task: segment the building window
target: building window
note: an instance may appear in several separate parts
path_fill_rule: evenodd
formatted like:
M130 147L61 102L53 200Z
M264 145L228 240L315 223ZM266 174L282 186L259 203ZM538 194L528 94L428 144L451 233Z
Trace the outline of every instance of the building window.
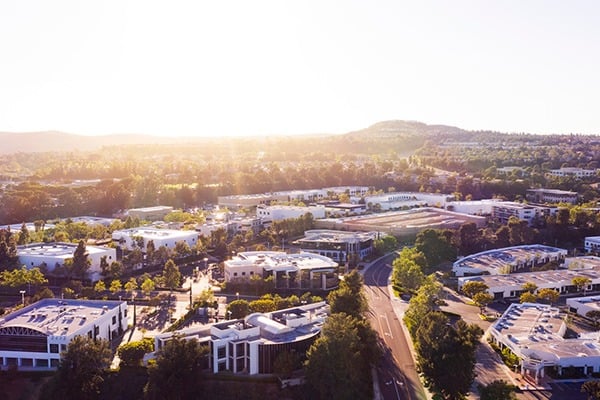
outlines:
M59 353L59 345L57 344L50 344L50 353Z
M226 357L226 347L224 346L218 348L217 353L218 359L221 359Z
M61 344L60 347L61 352L63 352L67 350L67 346L65 344Z
M116 316L113 316L112 319L112 324L116 324Z

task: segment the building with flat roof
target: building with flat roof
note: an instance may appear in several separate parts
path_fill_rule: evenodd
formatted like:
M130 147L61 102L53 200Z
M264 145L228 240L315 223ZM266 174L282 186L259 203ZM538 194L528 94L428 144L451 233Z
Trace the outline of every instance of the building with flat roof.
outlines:
M44 299L0 318L0 369L5 369L16 366L20 369L57 369L61 352L65 351L70 341L77 336L86 336L90 338L110 340L123 332L128 326L127 303L122 301L76 300L52 299Z
M548 175L555 177L565 177L569 176L578 178L582 178L595 177L597 174L597 169L585 169L574 167L565 167L558 169L553 169L548 172Z
M590 376L594 373L600 372L600 346L598 332L580 334L578 338L564 338L567 328L564 318L559 309L546 304L528 303L521 304L511 304L501 317L491 326L489 331L492 342L502 349L507 348L519 359L520 372L524 376L529 376L538 382L549 372L561 376L567 368L570 375Z
M74 243L53 242L49 243L33 243L16 247L20 263L30 269L44 264L49 272L53 272L57 266L63 266L67 260L72 260L78 244ZM88 278L94 281L100 279L101 273L101 260L104 256L109 264L117 259L115 248L86 245L86 252L91 263L88 272Z
M434 206L444 208L447 202L454 200L454 196L449 194L414 192L396 192L392 193L387 193L379 195L365 196L364 203L371 206L378 205L383 211L415 207L420 206Z
M375 240L378 236L378 232L353 232L330 230L310 230L305 232L305 236L293 242L294 245L299 247L302 251L321 255L332 259L341 263L347 263L352 257L356 262L364 259L373 253L373 245Z
M594 252L596 253L600 251L600 236L589 236L584 238L584 248L587 253Z
M274 363L280 353L287 352L293 352L303 357L314 341L318 338L322 326L329 314L329 306L324 302L319 302L266 313L253 313L242 319L224 321L210 325L202 325L162 334L155 335L155 348L160 349L175 335L188 339L196 338L201 344L208 345L210 350L207 367L214 373L229 371L235 374L270 374L275 372Z
M488 274L492 275L507 274L555 261L562 265L567 254L567 250L538 244L532 245L523 245L491 250L478 253L464 257L454 262L452 270L455 276Z
M325 218L326 207L322 206L303 206L274 205L270 206L261 205L257 207L256 216L265 220L275 221L287 219L293 219L301 217L308 213L312 215L314 219L320 219Z
M129 209L127 213L130 217L134 218L138 218L139 220L152 221L158 221L163 220L165 216L173 211L173 207L169 206L154 206L150 207L145 207L141 208Z
M561 203L576 204L578 200L578 193L576 192L562 190L552 189L547 189L542 188L538 189L528 189L526 193L526 198L529 202L536 203L550 203L554 204Z
M191 248L195 248L198 238L198 232L194 231L184 230L157 229L145 227L132 228L112 232L112 240L124 249L131 250L138 247L142 252L146 252L147 243L152 240L156 249L163 246L173 250L178 242L186 242Z
M273 202L278 201L288 201L288 195L279 193L264 193L262 194L250 194L238 195L218 196L218 203L219 207L224 207L233 210L244 208L253 208L262 205L269 205Z
M518 298L524 292L523 285L527 283L532 283L536 285L538 289L555 289L562 295L577 293L581 290L572 283L573 278L578 277L585 277L589 279L589 285L583 290L588 291L600 291L600 258L594 257L575 257L564 260L569 269L548 270L544 271L526 272L504 275L486 275L463 277L458 278L459 291L467 281L477 281L485 283L488 287L487 292L495 297L495 299L512 298Z
M455 229L468 222L473 222L479 227L485 226L486 218L481 216L470 215L457 213L436 208L417 208L404 211L397 211L367 215L333 219L333 217L315 221L315 228L324 229L369 232L373 231L382 232L395 236L413 236L426 229Z
M587 313L591 311L596 311L600 312L600 296L585 296L583 297L566 298L566 303L569 308L569 311L576 313L581 316L586 317Z
M275 288L309 289L330 290L336 288L340 282L336 272L339 264L327 257L306 252L291 254L273 251L250 251L239 253L231 259L224 262L224 276L226 282L247 281L253 276L259 276L263 278L273 276Z
M336 195L347 194L351 197L362 197L366 195L370 191L369 187L365 186L340 186L336 187L328 187L321 189L328 193Z
M64 221L69 220L76 223L84 223L89 226L97 225L101 225L107 227L108 227L114 222L120 220L113 218L109 218L90 216L78 216L76 217L71 217L62 220Z

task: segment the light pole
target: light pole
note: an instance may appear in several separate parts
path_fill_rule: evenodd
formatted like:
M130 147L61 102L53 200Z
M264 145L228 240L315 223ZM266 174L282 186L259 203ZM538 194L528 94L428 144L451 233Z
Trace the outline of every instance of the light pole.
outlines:
M193 305L192 294L193 279L190 279L189 299L190 305L190 310L191 310Z
M207 268L207 263L208 259L206 256L203 260L204 261L205 271Z
M238 301L239 299L239 294L240 296L239 292L236 292L236 297Z
M133 304L133 325L135 328L136 324L136 306L135 299L136 293L132 291L131 300Z
M227 310L228 318L230 321L231 319L232 311L231 313L230 309L228 312Z
M24 290L20 290L20 292L22 299L22 304L24 307L24 294L27 292Z

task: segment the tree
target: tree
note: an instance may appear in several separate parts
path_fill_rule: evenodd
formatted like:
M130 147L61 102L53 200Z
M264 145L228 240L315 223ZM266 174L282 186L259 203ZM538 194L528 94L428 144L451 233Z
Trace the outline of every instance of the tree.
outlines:
M393 269L392 276L392 281L394 286L400 288L405 288L411 290L415 290L421 286L425 278L423 271L423 266L418 264L415 260L419 260L426 264L423 254L412 248L405 247L400 253L399 257L394 260L392 265Z
M62 356L56 376L55 394L50 398L75 399L97 399L104 379L104 372L110 365L112 355L109 342L105 340L96 340L83 336L76 336L71 341Z
M206 359L208 352L208 347L200 344L195 338L188 340L175 336L157 351L156 362L148 367L148 381L144 389L144 398L150 400L172 400L203 399L201 372L208 363Z
M432 268L446 261L453 261L456 257L456 250L452 244L452 231L448 230L426 229L417 234L415 242L415 248L420 252L424 254L427 260L428 268Z
M29 243L30 241L30 236L29 231L25 223L23 223L20 230L17 243L19 245L25 245Z
M526 291L521 294L519 299L520 303L533 303L537 302L537 295L531 292L527 291Z
M516 400L517 398L515 393L517 389L517 387L508 383L503 380L496 380L485 386L479 384L480 400Z
M478 293L487 291L489 289L488 285L483 282L474 280L470 280L466 282L462 286L461 290L464 294L471 298L472 298Z
M588 396L588 400L600 400L600 380L591 380L583 383L581 387L581 391L582 393L586 393Z
M591 279L587 277L583 276L576 276L572 278L572 284L577 287L577 290L581 292L585 293L587 286L591 283Z
M133 277L132 276L126 284L125 282L124 288L128 293L133 294L133 293L138 287L136 279Z
M162 275L164 280L164 285L172 291L175 288L180 286L182 277L181 273L178 267L174 262L174 261L170 259L165 264Z
M486 306L491 303L494 299L494 296L486 292L477 292L473 297L473 301L480 309L480 314L484 314Z
M239 300L235 300L231 302L227 305L227 313L231 319L238 319L243 318L250 313L250 309L248 301L241 299Z
M278 310L274 301L269 299L259 299L257 300L251 301L249 304L249 308L250 312L256 312L265 313L270 312Z
M20 268L11 270L7 270L0 272L0 286L19 287L28 287L29 293L31 285L35 287L47 283L48 281L38 267L33 268L29 270L24 265Z
M94 291L97 293L101 293L105 291L106 291L106 286L104 281L103 280L99 280L94 286Z
M80 240L77 247L74 252L72 260L72 267L73 275L81 279L85 278L86 275L91 265L91 261L88 257L88 254L86 250L85 242L82 240Z
M544 288L539 290L537 295L539 300L540 299L546 301L551 305L554 303L558 302L560 295L560 294L557 290L549 288Z
M433 311L436 305L437 301L441 298L443 291L442 285L433 278L429 276L422 286L418 289L417 294L411 297L408 308L405 313L404 320L413 340L415 339L416 332L425 316L429 313Z
M344 313L333 313L326 321L321 332L321 336L316 340L307 352L307 359L305 363L306 379L312 394L308 397L324 399L328 398L335 399L372 399L372 390L371 373L365 373L365 367L371 364L375 360L370 360L365 357L364 346L376 346L374 342L363 341L358 326L359 320Z
M478 326L467 324L460 319L456 324L456 328L451 325L447 317L441 312L434 311L425 315L417 331L415 346L418 370L423 374L425 381L443 394L446 399L460 400L469 390L474 378L475 354L476 347L483 332Z
M111 282L109 290L114 294L118 292L122 289L122 284L120 280L116 279Z
M154 343L152 338L144 338L143 340L130 342L120 345L117 351L120 361L119 367L128 366L141 366L144 355L147 353L154 351Z
M149 277L145 279L141 285L141 289L145 296L149 295L155 288L155 284L154 281L150 278Z
M593 321L594 327L597 329L599 327L600 315L600 310L589 310L585 315L585 316Z
M531 282L525 282L522 286L522 290L526 291L533 294L538 288L538 287L535 283Z
M273 369L275 374L283 378L287 378L291 377L293 371L300 369L302 365L301 362L301 355L294 351L283 351L277 355L273 364Z

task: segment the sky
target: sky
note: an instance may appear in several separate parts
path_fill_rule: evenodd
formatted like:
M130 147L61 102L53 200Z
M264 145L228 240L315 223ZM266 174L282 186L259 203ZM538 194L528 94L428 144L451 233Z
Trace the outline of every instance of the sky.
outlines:
M464 129L508 132L600 134L600 114L597 101L600 94L600 1L507 0L497 1L309 0L295 1L231 0L195 1L112 0L92 1L70 0L0 0L0 130L13 132L54 130L89 135L120 133L142 133L165 136L230 136L323 133L341 133L361 129L380 121L398 119L457 126Z

